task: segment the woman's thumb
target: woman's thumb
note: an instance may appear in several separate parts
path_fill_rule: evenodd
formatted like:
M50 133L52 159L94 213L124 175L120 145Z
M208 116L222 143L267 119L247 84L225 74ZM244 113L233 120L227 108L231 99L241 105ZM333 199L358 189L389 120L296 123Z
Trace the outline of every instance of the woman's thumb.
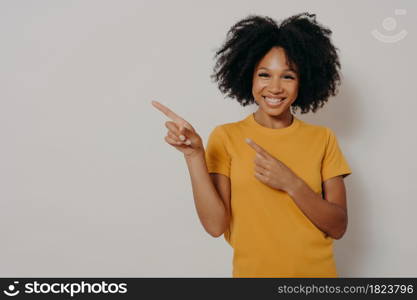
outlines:
M193 131L193 128L191 127L192 126L187 123L186 122L183 126L187 129L191 131Z
M188 124L183 124L185 125L181 126L180 130L181 136L182 134L185 138L185 144L187 145L191 145L191 143L194 138L194 131L189 128L190 127L186 125Z
M183 134L185 134L189 136L193 132L191 128L190 128L188 124L183 124L185 125L181 125L180 129L180 133Z

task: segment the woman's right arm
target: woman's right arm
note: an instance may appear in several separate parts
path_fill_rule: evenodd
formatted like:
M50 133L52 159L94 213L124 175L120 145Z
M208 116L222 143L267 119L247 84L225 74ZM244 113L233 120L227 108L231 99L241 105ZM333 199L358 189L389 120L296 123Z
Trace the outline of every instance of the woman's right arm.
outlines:
M204 148L202 152L193 153L193 155L188 156L184 155L186 160L191 180L195 205L200 221L207 232L214 237L218 237L222 235L229 225L230 217L230 179L225 175L214 173L209 174L206 163Z
M230 209L230 181L228 177L224 175L215 173L209 174L205 158L205 152L201 137L197 133L190 123L186 121L168 108L157 101L153 101L152 105L163 113L172 120L165 123L168 131L165 141L179 151L183 153L187 164L191 180L195 205L200 221L207 232L214 237L218 237L223 234L229 225Z

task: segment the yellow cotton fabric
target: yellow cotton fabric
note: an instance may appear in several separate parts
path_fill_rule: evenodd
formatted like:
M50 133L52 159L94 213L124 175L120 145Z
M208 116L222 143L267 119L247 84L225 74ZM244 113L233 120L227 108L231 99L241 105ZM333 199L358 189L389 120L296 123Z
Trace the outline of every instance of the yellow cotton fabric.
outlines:
M328 237L311 222L298 207L290 196L285 192L271 188L260 181L254 175L254 167L255 151L245 142L245 138L250 138L287 166L307 183L313 191L322 195L322 183L328 179L340 175L347 176L351 171L339 146L334 132L327 127L309 124L294 116L292 124L286 128L275 129L264 127L256 122L252 113L241 121L220 125L214 128L209 137L206 149L206 160L209 173L219 173L229 177L231 181L231 217L230 226L224 234L225 239L233 248L233 277L337 277L333 251L333 239Z

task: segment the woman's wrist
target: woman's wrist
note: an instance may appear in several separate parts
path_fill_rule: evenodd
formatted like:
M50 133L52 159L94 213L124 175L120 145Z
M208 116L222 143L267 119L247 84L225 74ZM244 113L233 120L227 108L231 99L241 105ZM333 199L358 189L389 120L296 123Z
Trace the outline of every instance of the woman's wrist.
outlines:
M188 155L184 154L184 158L187 160L193 160L197 158L197 159L205 156L205 152L203 148L202 150L197 150Z
M293 198L297 192L298 191L302 188L305 183L302 179L297 176L294 177L294 178L288 186L286 190L287 193Z

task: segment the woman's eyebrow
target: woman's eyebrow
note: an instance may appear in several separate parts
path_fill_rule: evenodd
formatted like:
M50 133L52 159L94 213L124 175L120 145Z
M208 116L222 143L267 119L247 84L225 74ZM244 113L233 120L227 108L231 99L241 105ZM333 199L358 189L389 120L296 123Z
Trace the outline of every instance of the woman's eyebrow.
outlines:
M289 70L288 68L283 70L285 72L286 71L290 71L296 73L296 71L290 68ZM259 67L258 70L263 69L268 70L268 71L270 70L266 67Z

